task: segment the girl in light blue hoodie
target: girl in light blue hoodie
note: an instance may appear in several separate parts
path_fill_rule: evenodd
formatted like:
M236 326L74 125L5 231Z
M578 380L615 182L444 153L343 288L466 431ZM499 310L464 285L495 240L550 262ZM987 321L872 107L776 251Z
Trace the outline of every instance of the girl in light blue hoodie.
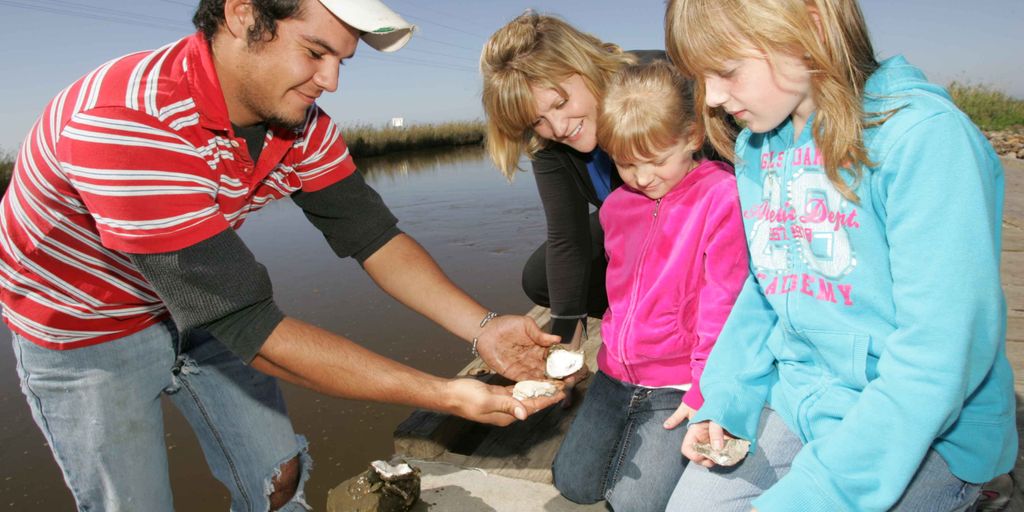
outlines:
M1017 450L1012 370L1005 354L1006 308L999 277L1004 170L988 142L946 94L900 57L877 62L856 0L670 0L666 17L667 48L674 63L697 80L706 131L719 152L733 156L752 271L708 360L701 382L705 402L692 420L682 450L691 461L670 501L669 510L725 511L964 510L972 504L981 484L1012 469ZM732 437L752 442L740 464L724 469L694 449L696 443L710 443L713 450ZM733 150L728 115L744 124Z

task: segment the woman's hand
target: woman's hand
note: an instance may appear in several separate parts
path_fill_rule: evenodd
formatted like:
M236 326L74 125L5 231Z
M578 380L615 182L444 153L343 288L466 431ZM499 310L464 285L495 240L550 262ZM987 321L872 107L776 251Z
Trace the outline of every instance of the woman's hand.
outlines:
M679 406L673 414L664 422L663 427L666 429L670 430L675 428L685 421L689 421L696 412L696 410L681 402Z
M708 421L697 423L691 423L688 427L687 432L682 445L682 454L693 462L700 464L705 467L710 468L716 465L712 460L697 452L693 449L693 445L699 443L705 444L710 443L713 450L721 450L724 446L726 439L736 439L716 423Z

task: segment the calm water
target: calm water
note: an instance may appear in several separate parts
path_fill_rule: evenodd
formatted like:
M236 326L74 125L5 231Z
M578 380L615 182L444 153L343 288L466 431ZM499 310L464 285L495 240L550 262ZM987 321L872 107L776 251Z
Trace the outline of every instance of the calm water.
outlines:
M531 174L522 172L510 186L477 147L396 158L365 159L360 167L400 220L400 227L424 245L456 283L486 306L500 312L526 312L531 305L519 288L520 266L544 237L544 219ZM380 291L353 260L339 260L294 204L287 200L274 203L249 218L240 233L258 258L271 271L277 303L288 314L349 337L382 354L431 373L451 376L472 359L465 343L408 310ZM331 398L286 384L284 389L295 430L309 438L315 468L306 489L310 504L323 511L328 491L343 480L365 469L370 461L392 455L392 430L411 412L410 408ZM73 510L73 500L20 391L8 331L0 327L0 487L0 510ZM197 442L186 423L173 407L165 407L167 429L166 441L177 510L227 510L229 501L225 489L209 474Z

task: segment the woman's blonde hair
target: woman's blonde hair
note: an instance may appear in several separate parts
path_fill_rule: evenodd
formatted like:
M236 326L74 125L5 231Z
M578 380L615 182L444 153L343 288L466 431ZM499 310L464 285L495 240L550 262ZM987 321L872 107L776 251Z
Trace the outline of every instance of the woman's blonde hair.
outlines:
M559 18L527 11L494 33L484 46L480 61L483 83L482 101L486 118L486 148L491 158L504 175L511 179L518 167L518 160L524 152L531 158L547 143L533 132L533 125L536 115L533 96L529 86L555 89L564 97L567 93L558 85L575 74L580 75L591 94L599 100L602 96L607 81L622 65L634 62L634 58L613 44L605 43L593 36L579 31Z
M692 84L666 61L660 60L647 63L626 66L611 79L605 92L598 120L597 138L600 147L617 161L639 161L648 160L682 140L696 152L703 145L703 132L696 125L696 114Z
M812 93L817 110L812 126L815 141L822 152L827 176L844 197L856 202L858 197L842 178L840 169L852 176L855 189L865 168L872 166L863 142L864 127L880 124L888 113L864 113L862 105L864 86L868 78L878 67L864 18L856 0L669 0L665 19L666 45L670 57L683 73L697 80L696 95L709 139L720 153L735 161L733 142L735 135L727 120L728 114L721 108L709 108L705 102L705 73L720 72L724 61L749 57L751 48L764 52L770 63L775 55L801 56L811 73Z

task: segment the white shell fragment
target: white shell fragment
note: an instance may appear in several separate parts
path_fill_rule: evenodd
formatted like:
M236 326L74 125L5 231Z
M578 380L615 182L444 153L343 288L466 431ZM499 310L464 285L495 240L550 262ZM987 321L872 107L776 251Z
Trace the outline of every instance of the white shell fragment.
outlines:
M382 460L371 461L371 466L381 478L382 480L389 481L412 473L414 469L405 462L394 465Z
M742 439L727 439L722 449L717 451L712 449L710 443L696 443L692 446L694 451L709 458L717 464L721 466L732 466L738 463L745 457L749 450L750 442Z
M554 395L558 392L558 388L553 382L543 381L525 380L517 383L513 389L513 397L519 400L538 397L549 397Z
M560 379L567 377L574 374L581 369L584 363L584 355L582 351L574 351L555 347L550 351L546 361L546 375L551 378Z

